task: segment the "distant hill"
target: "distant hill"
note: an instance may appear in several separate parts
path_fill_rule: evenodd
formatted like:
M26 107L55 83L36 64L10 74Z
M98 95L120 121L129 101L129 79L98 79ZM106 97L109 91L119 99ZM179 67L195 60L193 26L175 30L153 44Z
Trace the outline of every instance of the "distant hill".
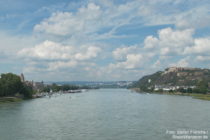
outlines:
M139 81L136 82L134 86L137 87L151 87L156 85L173 86L196 86L199 82L204 81L209 84L210 82L210 70L208 69L195 68L177 67L169 67L171 68L167 68L163 71L159 71L153 74L142 77Z

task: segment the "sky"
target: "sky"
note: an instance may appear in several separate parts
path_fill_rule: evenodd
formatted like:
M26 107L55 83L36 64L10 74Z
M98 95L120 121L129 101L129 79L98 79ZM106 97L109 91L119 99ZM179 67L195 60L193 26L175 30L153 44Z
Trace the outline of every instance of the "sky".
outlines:
M210 0L46 0L48 1L40 0L0 0L0 73L6 73L10 72L18 74L23 73L27 80L44 81L107 81L130 80L138 80L143 76L172 66L183 67L189 67L210 68Z

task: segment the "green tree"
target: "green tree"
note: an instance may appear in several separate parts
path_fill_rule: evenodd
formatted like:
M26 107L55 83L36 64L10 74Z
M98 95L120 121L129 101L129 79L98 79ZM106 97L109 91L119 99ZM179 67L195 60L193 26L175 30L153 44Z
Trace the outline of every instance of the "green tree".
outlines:
M16 75L11 73L6 73L8 74L1 74L0 83L0 89L1 87L0 93L1 91L0 95L3 96L12 96L16 94L17 93L19 93L23 85L23 84L20 79L20 77Z
M24 94L24 98L32 98L32 96L34 92L32 87L25 84L24 83L20 92L23 96Z
M51 88L48 84L47 86L43 88L42 92L50 92Z
M193 92L198 93L206 94L208 91L208 82L204 80L203 80L199 82L198 82L196 87L193 91Z
M193 91L193 89L191 88L187 88L187 93L192 93Z
M185 93L187 92L187 90L183 88L179 88L178 91L178 92Z
M8 74L1 74L0 83L0 96L15 96L18 92L18 94L22 94L25 98L31 98L33 93L33 91L32 87L31 87L27 85L22 82L21 81L20 77L17 75L10 73L6 73Z
M51 88L53 92L57 92L61 90L60 86L56 85L58 84L53 83L51 87Z

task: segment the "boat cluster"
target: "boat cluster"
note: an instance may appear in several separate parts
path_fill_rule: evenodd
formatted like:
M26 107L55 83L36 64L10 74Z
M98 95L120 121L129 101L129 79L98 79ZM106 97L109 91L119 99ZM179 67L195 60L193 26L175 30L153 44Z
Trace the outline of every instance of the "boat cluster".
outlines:
M70 90L66 91L52 92L46 92L38 93L33 95L33 98L39 98L47 96L47 97L51 97L51 96L56 94L57 96L57 94L62 95L60 94L74 93L81 93L86 91L86 89L80 89L76 90Z

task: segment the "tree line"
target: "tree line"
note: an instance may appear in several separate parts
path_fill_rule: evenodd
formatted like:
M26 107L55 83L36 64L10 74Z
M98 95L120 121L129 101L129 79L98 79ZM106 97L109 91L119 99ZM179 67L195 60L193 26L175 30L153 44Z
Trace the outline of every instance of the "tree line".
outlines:
M32 95L34 92L32 87L27 85L28 84L23 83L18 75L12 73L9 73L5 74L1 74L0 81L0 97L15 96L20 96L26 98L32 98Z
M87 86L83 86L69 85L68 84L62 85L58 85L55 83L51 84L53 85L49 85L45 86L43 90L41 91L44 92L50 92L50 91L54 92L65 91L71 90L86 89L91 89L91 88Z

